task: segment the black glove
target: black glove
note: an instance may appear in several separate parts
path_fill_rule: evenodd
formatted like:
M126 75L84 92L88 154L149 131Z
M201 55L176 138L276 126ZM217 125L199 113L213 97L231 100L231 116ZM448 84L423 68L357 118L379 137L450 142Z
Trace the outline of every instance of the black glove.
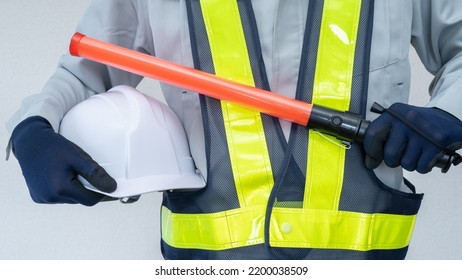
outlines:
M370 124L365 133L364 140L364 146L366 154L365 164L368 168L373 169L377 167L383 160L388 167L396 167L401 165L405 170L412 171L416 170L420 173L427 173L434 167L439 159L443 157L444 153L454 155L456 150L462 148L462 122L451 114L437 108L430 108L418 107L400 103L395 103L375 120Z
M79 203L88 206L94 205L102 200L106 196L86 189L76 177L80 175L101 191L109 193L114 191L117 186L116 181L86 153L79 147L54 131L49 122L42 117L34 116L22 121L14 130L11 137L13 152L18 160L32 199L38 203L68 203L72 204Z

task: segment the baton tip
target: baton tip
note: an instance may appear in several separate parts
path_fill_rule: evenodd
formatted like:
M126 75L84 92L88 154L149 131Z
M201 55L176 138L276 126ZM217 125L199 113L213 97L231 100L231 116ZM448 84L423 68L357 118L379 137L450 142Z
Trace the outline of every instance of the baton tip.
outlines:
M79 48L80 40L86 36L78 32L76 32L71 39L70 45L69 47L69 51L72 56L79 56L79 51L78 53Z

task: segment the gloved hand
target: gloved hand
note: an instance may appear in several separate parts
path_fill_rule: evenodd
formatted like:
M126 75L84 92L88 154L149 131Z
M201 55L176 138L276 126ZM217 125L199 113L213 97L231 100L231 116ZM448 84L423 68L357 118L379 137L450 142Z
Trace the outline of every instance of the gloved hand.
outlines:
M103 199L104 195L86 189L77 179L77 175L80 175L97 188L102 191L110 193L116 189L116 181L86 153L76 145L54 131L49 122L42 117L34 116L22 121L14 130L11 137L14 154L18 160L27 184L32 199L38 203L68 203L72 204L79 203L88 206L92 206Z
M433 168L438 160L442 157L444 152L449 152L453 153L462 147L462 122L458 119L445 111L435 108L430 108L418 107L396 102L375 120L371 122L365 133L364 140L364 146L366 154L365 163L368 168L373 169L377 167L383 160L388 167L396 167L401 165L405 170L412 171L416 170L420 173L427 173Z

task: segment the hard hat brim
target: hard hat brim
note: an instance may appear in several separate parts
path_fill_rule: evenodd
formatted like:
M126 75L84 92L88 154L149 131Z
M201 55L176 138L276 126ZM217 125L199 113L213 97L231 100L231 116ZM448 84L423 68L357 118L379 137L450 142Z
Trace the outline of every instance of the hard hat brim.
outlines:
M111 193L102 192L93 186L87 181L83 177L79 176L79 180L81 181L85 188L114 198L121 198L135 196L147 193L168 191L176 189L189 190L201 189L206 185L205 181L200 174L184 174L180 176L176 175L157 175L153 177L144 177L132 179L126 179L124 178L116 179L117 185L117 189Z

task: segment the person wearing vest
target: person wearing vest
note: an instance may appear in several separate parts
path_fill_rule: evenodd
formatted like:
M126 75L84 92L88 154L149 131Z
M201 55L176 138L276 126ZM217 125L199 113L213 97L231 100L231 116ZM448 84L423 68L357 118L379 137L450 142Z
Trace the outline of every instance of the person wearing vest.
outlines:
M402 168L423 173L429 172L445 150L453 152L462 146L462 80L462 1L316 0L200 0L110 1L94 0L78 25L77 31L92 37L159 57L245 84L276 92L300 100L358 114L373 121L366 132L364 145L344 143L323 133L238 106L165 84L161 85L166 101L179 117L185 129L196 167L208 181L202 190L165 192L162 205L162 254L167 259L401 259L405 257L422 197L411 183L403 178ZM88 191L75 182L75 175L80 174L91 179L96 187L108 192L116 188L114 180L82 151L57 133L61 119L68 110L89 97L118 85L136 86L142 80L139 76L65 54L61 59L57 70L39 94L29 97L8 123L12 149L21 166L33 200L39 203L78 203L89 206L100 202L105 196ZM436 77L430 87L431 101L424 107L407 105L410 78L409 49L411 42L426 67ZM379 116L369 111L374 101L390 109Z

